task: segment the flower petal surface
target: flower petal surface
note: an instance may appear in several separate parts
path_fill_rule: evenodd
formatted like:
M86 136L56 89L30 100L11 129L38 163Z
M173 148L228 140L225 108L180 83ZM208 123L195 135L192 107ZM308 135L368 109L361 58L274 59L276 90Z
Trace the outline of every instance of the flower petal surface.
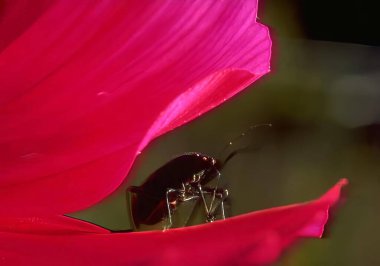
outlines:
M205 0L193 1L151 0L121 1L50 1L36 0L31 7L30 1L4 1L1 8L0 35L0 215L52 215L69 213L91 206L111 193L124 179L137 154L154 138L204 113L240 91L269 71L269 64L271 43L267 28L256 22L257 4L256 0L217 1Z
M88 232L94 230L93 225L83 222L83 226L78 225L79 220L67 219L65 224L61 221L55 222L55 227L42 233L0 232L0 258L3 265L51 265L53 261L55 265L172 265L176 264L185 265L262 265L274 262L284 250L301 237L321 237L328 218L330 208L336 204L341 197L341 188L347 184L347 179L342 179L321 198L305 203L264 210L234 217L226 220L207 224L164 231L151 231L131 233ZM74 227L81 227L80 231L76 232L67 230Z

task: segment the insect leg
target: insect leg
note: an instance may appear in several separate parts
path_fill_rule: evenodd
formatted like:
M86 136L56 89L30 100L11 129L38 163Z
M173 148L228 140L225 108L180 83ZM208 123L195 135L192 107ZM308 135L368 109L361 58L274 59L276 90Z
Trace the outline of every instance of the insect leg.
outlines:
M204 196L204 192L200 183L198 183L198 190L201 196L202 200L206 213L207 217L209 214L209 210Z
M215 170L217 171L216 184L213 190L213 194L209 209L210 210L214 209L212 208L215 200L216 194L218 187L221 175L221 174L216 168Z
M170 205L169 198L170 193L176 192L176 193L180 191L178 190L169 188L168 190L167 188L166 195L166 201L168 213L168 223L169 224L165 225L164 230L168 229L172 227L172 220L171 209Z
M222 218L225 219L225 212L224 205L224 201L228 196L228 190L226 189L224 189L223 192L220 205L221 206L221 210Z
M222 219L225 220L225 216L224 205L224 200L222 200L220 204L221 208L221 211Z
M170 189L166 190L166 206L168 209L168 216L169 224L166 225L164 229L168 229L168 228L172 227L173 224L172 219L172 212L170 208L169 198L169 194L176 191L175 190L175 189L168 188Z
M213 194L213 196L215 191L215 198L219 199L218 200L218 204L209 209L209 215L211 218L215 214L217 207L221 206L220 207L221 214L223 219L225 219L224 201L227 199L229 193L227 189L218 188L218 189L207 187L203 187L203 193L206 194Z

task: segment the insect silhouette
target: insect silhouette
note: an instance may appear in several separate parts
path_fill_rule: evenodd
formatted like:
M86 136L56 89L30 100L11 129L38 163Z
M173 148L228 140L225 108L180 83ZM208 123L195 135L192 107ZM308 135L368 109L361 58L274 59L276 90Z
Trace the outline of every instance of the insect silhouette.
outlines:
M130 210L134 226L137 230L141 224L148 225L154 225L166 220L163 230L170 229L173 225L172 216L181 204L191 201L200 202L203 207L205 222L213 222L218 215L225 220L225 214L224 203L228 197L229 193L227 189L219 187L221 176L221 172L226 163L237 154L248 148L243 147L228 153L224 160L222 160L197 152L189 152L174 158L152 173L141 186L132 186L127 189L130 195ZM224 151L236 141L246 135L247 131L230 142L223 150ZM260 124L249 127L249 131L258 127L265 126L271 126L271 124ZM213 180L214 186L208 185Z

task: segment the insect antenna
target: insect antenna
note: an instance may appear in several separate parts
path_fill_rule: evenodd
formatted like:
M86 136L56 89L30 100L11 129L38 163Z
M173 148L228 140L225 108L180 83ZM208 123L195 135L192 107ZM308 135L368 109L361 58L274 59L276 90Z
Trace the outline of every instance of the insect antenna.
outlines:
M236 155L245 151L248 151L252 149L252 144L250 143L241 145L237 145L242 139L246 139L246 135L255 131L253 130L262 127L272 127L273 124L267 123L265 124L260 124L252 125L244 132L230 141L221 151L220 154L223 155L223 153L228 155L225 157L220 156L216 158L221 158L216 168L218 174L216 178L216 182L213 188L211 201L209 207L205 207L207 214L207 219L215 219L215 211L214 207L216 198L217 191L219 191L220 176L221 176L220 172L224 167L227 163L229 161ZM221 196L219 203L221 207L221 211L223 219L225 218L224 202L227 198L228 190L224 189ZM229 152L229 147L233 147L233 151ZM223 196L225 192L227 195ZM203 199L204 203L206 201Z
M221 170L227 163L229 161L236 155L243 152L250 150L250 145L252 144L247 144L244 146L239 148L237 147L232 151L228 153L229 148L234 147L236 146L236 142L237 144L241 139L245 138L248 134L254 132L255 129L262 127L272 127L272 123L262 123L264 124L260 124L252 125L245 131L238 136L233 139L224 147L220 153L221 155L226 154L228 154L227 155L224 160L222 159L222 160L220 168ZM223 157L223 156L219 156L219 158L224 158Z

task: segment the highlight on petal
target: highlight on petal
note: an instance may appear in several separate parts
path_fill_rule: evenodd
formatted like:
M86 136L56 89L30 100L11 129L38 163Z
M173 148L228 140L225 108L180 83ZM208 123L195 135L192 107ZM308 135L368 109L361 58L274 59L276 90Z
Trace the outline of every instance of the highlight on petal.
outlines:
M237 93L269 71L269 64L271 43L267 28L256 22L257 0L215 1L168 1L105 1L94 3L86 1L33 1L33 9L17 1L5 1L0 26L2 45L0 52L0 163L0 217L6 215L53 215L73 212L90 206L107 196L122 182L138 152L154 138L198 116ZM15 33L9 25L19 25Z
M327 220L330 207L334 206L340 198L341 190L347 183L347 179L343 179L320 198L310 202L265 210L234 217L226 220L203 225L169 230L164 232L160 231L129 233L109 233L57 234L57 229L52 230L50 234L30 234L6 232L0 233L0 256L4 265L26 264L51 265L52 260L57 265L170 265L174 264L187 265L260 265L274 262L284 250L300 237L320 237ZM68 219L67 223L78 223L78 221ZM62 227L71 227L69 224ZM84 227L89 224L85 223Z

